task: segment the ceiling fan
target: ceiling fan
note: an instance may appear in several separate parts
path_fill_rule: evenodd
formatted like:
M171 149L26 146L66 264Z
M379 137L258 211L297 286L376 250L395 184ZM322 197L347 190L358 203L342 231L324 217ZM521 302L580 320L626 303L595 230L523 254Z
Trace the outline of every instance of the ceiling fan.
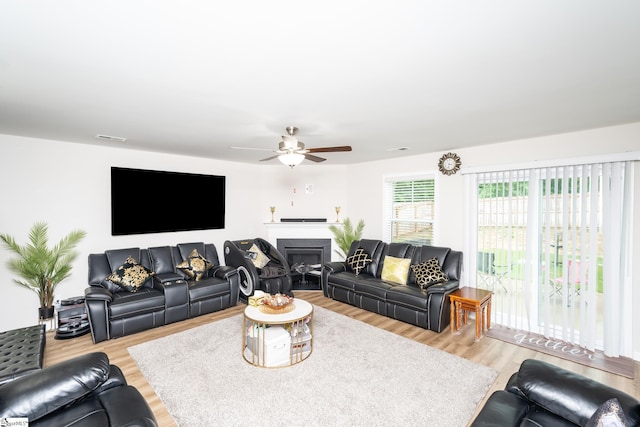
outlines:
M326 159L310 153L343 152L352 151L351 146L341 146L314 148L305 148L305 144L296 138L298 128L294 126L290 126L286 128L287 135L282 136L278 146L278 150L272 150L278 154L259 160L262 161L268 161L277 158L284 164L293 167L299 164L305 159L315 162L324 162ZM244 147L230 147L239 149Z

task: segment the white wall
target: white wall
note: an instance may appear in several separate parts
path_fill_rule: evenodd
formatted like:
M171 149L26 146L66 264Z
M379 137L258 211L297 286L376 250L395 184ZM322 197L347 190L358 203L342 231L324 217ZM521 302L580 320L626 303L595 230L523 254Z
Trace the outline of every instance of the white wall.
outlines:
M50 224L51 241L56 241L74 227L84 229L89 235L78 248L81 254L74 268L73 276L60 286L58 296L62 298L82 294L86 285L87 269L86 255L90 253L129 246L144 247L190 241L213 242L218 249L223 261L222 248L224 240L267 235L264 224L270 220L269 206L276 206L276 220L282 217L326 217L333 221L336 206L342 206L341 218L365 219L365 238L382 238L382 181L385 174L411 174L437 171L437 162L443 152L344 166L303 164L292 170L282 165L253 165L122 149L0 135L0 177L3 187L0 215L0 232L12 235L23 242L33 222L43 219ZM114 237L110 235L110 195L109 166L117 166L227 175L227 203L226 230L217 230ZM640 123L462 149L451 148L462 158L462 172L466 168L520 163L538 160L559 159L640 150ZM437 217L439 221L436 244L461 250L464 242L463 223L464 202L462 173L448 177L438 174ZM3 305L0 315L0 331L33 324L36 318L37 299L34 295L14 285L5 265L10 253L0 249L0 293ZM142 208L157 215L153 200L160 196L164 208L173 200L178 206L181 202L180 196L159 192L151 192L149 203ZM640 360L640 326L634 330L635 357ZM636 249L634 277L640 278L640 249ZM636 174L636 208L640 203L640 172ZM640 306L640 289L634 294L634 306ZM304 194L305 184L313 184L313 194ZM640 311L636 311L633 325L640 325ZM634 241L640 241L640 226L636 226ZM640 224L640 207L635 214L635 224Z
M267 235L264 223L271 220L269 206L276 206L276 218L308 216L334 218L336 204L347 210L344 166L299 165L293 170L276 162L272 165L256 165L136 151L117 147L85 145L46 140L0 135L0 179L3 185L0 213L0 232L14 236L19 243L26 243L31 225L37 221L46 221L49 225L50 243L54 244L74 228L85 230L88 234L78 247L79 254L71 276L59 286L56 297L60 299L83 294L88 274L87 255L113 248L171 245L182 242L201 241L214 243L218 249L220 260L224 264L222 249L224 241ZM111 236L110 209L110 166L222 175L227 176L226 207L226 229L214 230L120 236ZM36 322L38 301L35 294L13 284L13 274L6 269L6 262L13 254L0 248L0 294L2 302L0 313L0 331L31 325ZM161 189L141 189L142 198L139 208L151 215L162 215L162 210L183 206L188 197ZM201 210L217 203L202 196ZM313 184L313 194L304 194L304 184Z

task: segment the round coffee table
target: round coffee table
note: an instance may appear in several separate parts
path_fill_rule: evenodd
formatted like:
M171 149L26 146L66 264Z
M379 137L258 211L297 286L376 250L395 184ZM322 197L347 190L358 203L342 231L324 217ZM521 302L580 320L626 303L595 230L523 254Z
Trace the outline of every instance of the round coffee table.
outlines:
M312 330L313 306L306 301L295 298L292 303L293 307L287 307L281 312L271 309L267 306L257 306L248 305L244 311L242 329L243 338L242 343L242 355L247 362L253 365L263 367L278 367L291 366L304 360L310 356L313 348L313 335Z

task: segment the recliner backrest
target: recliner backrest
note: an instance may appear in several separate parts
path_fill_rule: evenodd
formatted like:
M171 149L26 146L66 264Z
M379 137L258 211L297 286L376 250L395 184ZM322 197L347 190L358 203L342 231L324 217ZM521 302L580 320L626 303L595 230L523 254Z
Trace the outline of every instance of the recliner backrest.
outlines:
M460 251L456 251L452 250L448 253L443 265L441 266L444 273L446 274L450 281L459 281L461 277L461 273L463 261L463 253Z
M254 241L257 247L273 262L278 265L284 266L285 270L290 271L290 267L288 263L283 254L282 254L269 242L261 238L255 238Z
M124 289L108 280L106 280L106 277L123 265L129 256L133 257L136 261L148 269L152 270L149 252L145 249L135 247L130 248L107 250L102 254L90 254L88 259L89 261L89 284L93 286L101 286L113 293L123 292ZM150 288L153 288L153 280L149 280L142 286Z
M129 248L110 250L106 250L105 254L108 260L111 271L115 271L119 266L123 265L127 258L130 256L140 263L142 263L140 255L140 248L135 247Z
M182 261L187 259L193 250L196 249L200 255L207 259L215 267L220 265L217 250L213 244L206 244L202 242L193 242L191 243L181 243L176 245L181 258L180 260L176 260L178 263Z
M420 247L420 256L418 262L421 263L433 258L437 258L440 266L443 267L445 260L451 249L447 247L443 247L431 246L424 245Z
M152 270L157 274L177 273L175 268L178 263L175 258L173 254L172 248L169 246L163 246L161 247L155 247L149 248L149 252L151 260L152 266Z

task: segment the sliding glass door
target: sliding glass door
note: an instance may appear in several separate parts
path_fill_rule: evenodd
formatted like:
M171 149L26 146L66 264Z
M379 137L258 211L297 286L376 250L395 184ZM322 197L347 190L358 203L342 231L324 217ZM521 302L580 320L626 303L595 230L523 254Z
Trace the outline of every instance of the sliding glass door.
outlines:
M536 333L576 344L591 350L598 348L613 356L630 353L630 332L625 325L630 325L630 292L628 239L630 211L629 164L619 162L482 173L466 176L471 200L470 222L475 233L470 234L468 265L475 274L466 276L478 286L494 291L493 323Z

